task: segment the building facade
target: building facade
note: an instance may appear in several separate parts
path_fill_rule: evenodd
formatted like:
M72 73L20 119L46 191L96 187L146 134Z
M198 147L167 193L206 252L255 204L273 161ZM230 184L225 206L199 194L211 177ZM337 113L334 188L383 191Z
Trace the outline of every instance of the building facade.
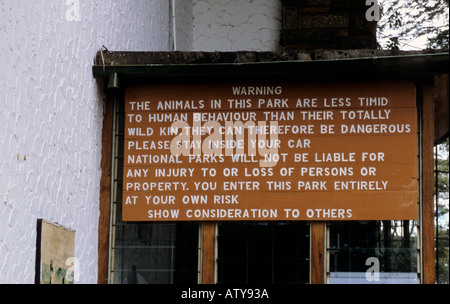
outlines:
M388 248L397 248L383 257L382 265L388 273L406 273L406 280L431 283L434 279L424 278L421 217L416 220L315 224L304 221L289 224L265 223L258 225L246 223L204 225L200 222L155 224L147 223L121 225L119 184L121 133L123 116L122 90L132 81L146 81L141 69L129 72L129 66L153 64L162 67L158 73L167 78L183 78L182 69L176 77L163 68L174 64L225 64L282 61L328 60L388 56L393 53L375 53L375 24L365 19L366 4L350 5L348 1L308 1L301 5L294 1L206 1L202 0L184 1L48 1L3 1L0 5L0 62L3 70L0 74L0 121L5 126L0 136L0 283L31 283L40 281L43 269L39 268L41 232L38 226L40 218L75 232L73 258L65 265L77 273L75 283L175 283L268 282L325 283L334 280L333 273L352 272L363 273L367 270L366 259ZM290 273L260 270L260 261L274 269L286 269L286 265L296 265ZM427 65L426 78L443 71ZM214 78L223 77L213 70L204 72L203 80L211 73ZM418 67L400 77L417 77ZM236 244L238 257L227 249ZM125 68L124 76L113 69ZM268 247L282 255L274 257ZM433 250L430 240L425 250ZM354 247L371 252L355 252ZM192 79L202 70L191 72ZM225 69L231 77L237 72ZM288 71L283 77L295 75ZM429 58L425 52L419 58ZM323 236L315 241L318 232ZM247 254L256 252L253 258Z

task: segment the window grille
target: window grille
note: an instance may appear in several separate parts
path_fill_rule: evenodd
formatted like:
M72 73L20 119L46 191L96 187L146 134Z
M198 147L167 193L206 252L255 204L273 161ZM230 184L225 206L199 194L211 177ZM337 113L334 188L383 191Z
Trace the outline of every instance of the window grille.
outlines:
M358 284L375 283L396 283L403 284L418 283L419 276L418 250L419 246L417 221L400 221L334 222L328 224L327 257L328 262L327 273L327 283L354 283Z
M309 282L309 255L310 247L309 238L310 230L308 222L264 222L260 223L220 223L218 230L218 283L259 283L304 284Z
M142 284L149 283L153 284L190 283L197 283L198 275L198 256L199 228L197 223L155 223L125 222L121 221L123 166L124 124L124 105L122 96L115 99L115 112L113 132L113 184L111 213L109 283L126 284Z

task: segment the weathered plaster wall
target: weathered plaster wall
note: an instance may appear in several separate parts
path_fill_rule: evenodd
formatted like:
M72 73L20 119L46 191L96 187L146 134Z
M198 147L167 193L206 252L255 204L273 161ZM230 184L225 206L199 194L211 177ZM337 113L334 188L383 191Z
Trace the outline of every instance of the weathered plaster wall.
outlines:
M75 257L79 260L80 272L80 283L97 283L97 256L101 135L103 111L103 95L92 74L93 55L104 45L111 50L146 51L166 51L170 50L169 31L169 2L157 0L105 0L97 1L77 0L65 1L43 0L2 0L0 4L0 237L0 283L34 283L36 232L37 219L42 218L76 230Z
M279 43L281 27L281 0L255 0L251 1L245 0L193 0L193 50L198 51L240 51L244 50L255 51L275 51L280 49Z
M171 22L171 30L172 36L171 40L173 44L173 51L188 51L192 50L193 32L193 19L192 0L169 0L172 2L170 4L172 13Z

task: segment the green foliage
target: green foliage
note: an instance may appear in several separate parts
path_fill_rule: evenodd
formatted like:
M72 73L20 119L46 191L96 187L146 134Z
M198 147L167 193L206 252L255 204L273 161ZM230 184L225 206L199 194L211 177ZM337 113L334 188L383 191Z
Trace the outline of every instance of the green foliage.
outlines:
M437 264L436 271L436 279L439 284L449 284L449 229L441 226L438 226L438 239L436 251L436 260Z
M380 0L382 16L378 24L378 33L379 47L387 49L400 49L411 48L413 43L422 40L427 40L426 45L427 48L443 49L449 49L449 6L448 1L440 0L416 0L412 1L400 0Z
M449 157L449 137L441 144L436 147L437 151L435 160L436 196L436 220L437 218L436 227L436 270L437 282L447 284L449 283Z

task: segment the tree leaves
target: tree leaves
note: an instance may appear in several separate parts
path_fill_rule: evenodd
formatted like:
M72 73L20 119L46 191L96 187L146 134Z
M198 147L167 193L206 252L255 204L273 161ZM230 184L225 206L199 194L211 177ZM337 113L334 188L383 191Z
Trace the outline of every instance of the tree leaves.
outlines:
M427 41L426 47L448 49L449 7L448 0L416 0L412 1L400 0L380 0L382 15L381 19L378 23L378 39L380 44L380 48L394 49L398 48L403 49L411 49L413 40L417 42L420 39Z

